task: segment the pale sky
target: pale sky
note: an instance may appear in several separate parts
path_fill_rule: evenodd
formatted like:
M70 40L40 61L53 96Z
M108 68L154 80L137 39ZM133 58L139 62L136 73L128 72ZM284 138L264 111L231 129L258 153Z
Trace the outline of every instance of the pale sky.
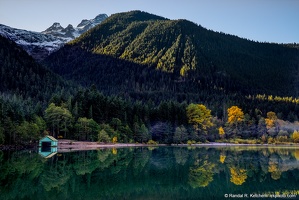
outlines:
M171 19L186 19L201 25L205 28L234 35L256 41L265 42L288 43L299 42L299 0L83 0L0 0L0 24L7 25L16 28L40 32L46 29L55 22L59 22L64 28L69 24L76 26L80 23L82 19L93 19L96 15L104 13L110 15L115 13L136 10L144 11Z

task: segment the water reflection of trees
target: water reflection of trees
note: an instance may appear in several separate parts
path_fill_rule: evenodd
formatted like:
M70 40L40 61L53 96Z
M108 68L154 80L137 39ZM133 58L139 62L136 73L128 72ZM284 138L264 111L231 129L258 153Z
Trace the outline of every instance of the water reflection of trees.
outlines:
M299 149L298 149L294 151L294 157L297 159L295 160L299 160Z
M198 159L191 168L190 166L189 172L190 180L198 180L198 184L194 181L189 181L190 186L195 187L206 187L213 181L208 181L203 184L199 184L201 179L200 178L207 176L204 172L210 171L210 175L205 180L210 180L217 174L223 173L229 175L229 181L236 186L240 186L246 183L247 180L260 182L271 181L269 178L273 180L279 180L285 172L291 171L299 169L298 156L299 149L279 148L268 148L250 147L238 146L229 148L225 147L216 149L212 148L213 153L208 153L204 160L200 161L203 163L209 163L210 168L206 169L204 164L199 166ZM212 150L207 148L206 151Z
M39 190L37 186L39 177L42 172L44 164L39 158L38 154L27 154L24 157L23 153L14 153L7 162L2 161L0 165L0 172L1 170L0 177L0 199L22 199L26 197L30 197L31 193L35 193Z
M224 164L226 157L226 156L223 152L222 154L221 152L220 157L219 159L220 163Z
M184 165L187 161L189 156L189 153L187 148L178 148L173 152L176 160L176 163L180 165Z
M189 183L193 188L200 187L205 187L209 185L213 180L213 176L214 174L213 170L215 166L215 164L211 163L206 160L202 161L196 161L196 162L195 166L191 167L189 175Z
M222 195L230 191L250 191L271 189L271 191L286 187L286 182L290 190L296 188L299 180L299 171L298 150L292 149L267 148L261 149L247 149L243 147L233 148L168 148L158 148L150 150L146 148L117 149L117 154L113 153L113 149L105 149L62 154L46 160L36 154L19 152L8 155L0 152L0 191L0 199L100 199L137 198L141 199L145 196L167 199L174 198L192 199L207 194L212 187L214 195Z
M245 169L234 166L235 167L230 167L230 172L231 176L230 181L236 185L241 185L246 181L247 177L247 170L245 170Z

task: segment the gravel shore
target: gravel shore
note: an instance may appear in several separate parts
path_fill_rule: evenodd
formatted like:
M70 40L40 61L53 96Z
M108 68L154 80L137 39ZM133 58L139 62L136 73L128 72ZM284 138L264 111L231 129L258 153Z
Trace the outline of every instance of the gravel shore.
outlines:
M89 142L81 141L63 140L58 140L58 151L61 152L73 151L82 150L90 150L102 148L112 148L131 147L137 147L150 146L154 146L152 145L143 144L125 143L107 143ZM160 146L167 146L165 145L158 145ZM153 145L155 146L157 146L157 145Z

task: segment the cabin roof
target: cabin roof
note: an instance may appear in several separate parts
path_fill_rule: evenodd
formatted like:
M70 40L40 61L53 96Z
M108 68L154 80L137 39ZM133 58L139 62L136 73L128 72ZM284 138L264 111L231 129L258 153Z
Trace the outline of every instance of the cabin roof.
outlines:
M48 138L53 141L57 142L58 140L53 137L48 135L49 136L46 136L40 140L43 140L47 138Z

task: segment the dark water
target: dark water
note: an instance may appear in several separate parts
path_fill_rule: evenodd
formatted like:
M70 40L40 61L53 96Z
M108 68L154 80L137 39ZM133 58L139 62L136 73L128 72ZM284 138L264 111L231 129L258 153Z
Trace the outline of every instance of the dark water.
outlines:
M224 195L243 195L243 199L248 199L252 195L265 195L269 197L262 199L270 199L270 195L289 195L284 199L299 199L299 149L289 148L233 147L227 148L223 147L211 148L206 147L198 148L176 147L167 147L151 148L138 148L104 149L103 150L65 153L59 153L52 157L47 159L34 152L0 152L0 200L13 199L53 200L60 199L84 200L95 199L138 199L142 200L151 199L225 199Z

